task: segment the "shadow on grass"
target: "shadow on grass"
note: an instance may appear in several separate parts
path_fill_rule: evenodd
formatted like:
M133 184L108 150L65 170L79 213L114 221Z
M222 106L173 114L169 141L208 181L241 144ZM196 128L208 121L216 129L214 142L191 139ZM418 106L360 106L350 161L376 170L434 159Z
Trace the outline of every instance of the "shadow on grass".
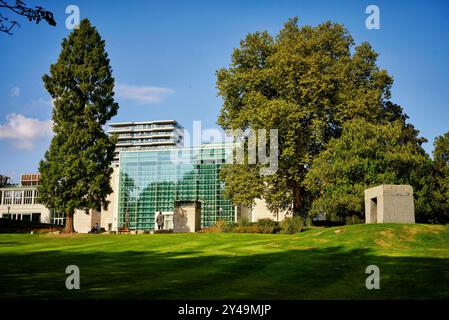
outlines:
M92 253L53 251L24 254L3 254L0 258L0 298L7 299L31 298L36 299L406 299L436 299L449 298L449 259L409 257L374 256L368 249L345 251L340 247L322 249L290 250L281 252L249 255L206 255L202 252L183 252L163 253L152 251L97 252ZM69 290L65 289L65 267L73 264L80 268L81 290ZM365 281L368 276L365 272L367 265L378 265L381 273L380 290L366 290Z

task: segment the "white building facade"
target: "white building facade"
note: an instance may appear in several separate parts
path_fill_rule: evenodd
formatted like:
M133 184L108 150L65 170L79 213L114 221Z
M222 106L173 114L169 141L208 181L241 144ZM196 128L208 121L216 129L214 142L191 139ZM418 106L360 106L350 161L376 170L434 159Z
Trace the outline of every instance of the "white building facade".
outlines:
M140 150L151 150L165 148L182 147L184 144L184 128L175 120L158 120L156 121L132 122L126 122L110 123L108 133L111 135L116 135L118 139L117 141L113 165L118 166L119 160L119 155L121 151Z

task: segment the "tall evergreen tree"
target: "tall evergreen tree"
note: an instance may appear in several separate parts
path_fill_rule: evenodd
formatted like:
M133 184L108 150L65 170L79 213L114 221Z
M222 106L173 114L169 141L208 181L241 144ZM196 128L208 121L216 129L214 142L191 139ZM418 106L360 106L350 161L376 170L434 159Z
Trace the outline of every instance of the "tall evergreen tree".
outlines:
M54 136L49 149L40 163L41 182L39 189L42 202L51 209L66 214L66 223L63 232L74 233L73 218L76 209L87 211L91 209L100 211L102 207L107 208L108 202L105 197L113 191L110 185L110 177L112 173L111 163L115 146L115 140L106 134L103 127L117 112L119 106L114 100L114 80L104 42L95 28L87 19L80 21L80 26L62 41L62 50L56 63L51 65L49 75L43 75L45 87L54 101L54 107L52 116Z

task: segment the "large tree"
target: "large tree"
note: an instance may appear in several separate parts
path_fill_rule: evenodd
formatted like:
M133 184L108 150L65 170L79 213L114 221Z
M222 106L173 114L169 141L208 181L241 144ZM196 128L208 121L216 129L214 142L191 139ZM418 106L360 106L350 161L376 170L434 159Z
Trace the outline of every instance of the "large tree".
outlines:
M432 205L437 202L432 193L436 189L432 161L421 146L421 140L417 136L417 132L413 130L402 121L383 124L373 124L361 119L355 119L344 124L341 137L333 139L328 143L327 148L314 159L305 180L306 189L313 192L314 196L310 212L312 215L326 213L328 220L345 222L345 218L355 215L363 219L364 205L364 190L381 184L408 184L413 186L414 191L417 220L422 222L432 220L435 211Z
M115 140L107 135L103 128L107 121L117 113L118 105L114 100L114 80L104 42L95 27L85 18L78 28L62 41L62 50L56 63L51 65L49 75L44 75L43 80L46 88L53 100L54 106L52 118L54 135L49 149L40 164L41 182L39 189L42 201L45 205L53 210L66 213L66 224L63 232L74 233L73 222L73 216L76 209L87 211L91 209L100 211L102 207L107 208L108 202L105 197L112 192L110 181L112 170L110 165L114 155Z
M217 86L219 95L224 99L218 122L224 129L241 130L245 133L262 128L279 130L279 161L277 173L262 177L258 168L262 165L244 164L226 166L221 175L226 184L226 193L238 203L252 205L254 197L264 197L271 211L289 210L296 214L306 214L310 201L310 196L303 183L313 159L323 150L330 139L341 135L343 123L357 116L373 123L403 118L402 109L389 101L392 78L376 64L377 55L367 42L355 47L351 35L342 25L328 22L315 26L298 26L297 17L288 21L275 37L264 31L248 34L233 53L231 66L217 70Z

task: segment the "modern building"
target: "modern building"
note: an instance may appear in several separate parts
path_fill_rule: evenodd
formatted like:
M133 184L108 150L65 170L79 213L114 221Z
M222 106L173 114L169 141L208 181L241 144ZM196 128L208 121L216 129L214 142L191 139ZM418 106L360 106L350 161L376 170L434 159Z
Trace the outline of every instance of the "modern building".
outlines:
M233 151L234 144L206 144L196 147L184 148L184 128L174 120L160 120L162 121L128 122L110 124L109 134L118 134L118 140L111 178L112 193L107 197L109 204L107 209L100 212L76 210L74 217L74 227L77 232L88 233L97 223L107 231L118 231L125 227L132 231L156 230L156 216L160 211L164 216L164 229L173 229L173 214L179 211L179 204L193 203L200 208L200 227L212 226L218 220L231 221L235 222L241 217L245 217L250 221L256 221L262 218L268 218L280 221L286 216L285 212L274 214L268 209L264 200L256 199L254 207L250 208L234 205L224 194L224 184L219 178L221 168ZM54 212L40 204L38 191L39 175L33 174L22 175L20 184L10 185L8 177L0 176L0 217L12 219L35 221L62 225L66 222L64 214Z
M155 230L155 217L160 211L165 217L165 227L169 229L172 225L173 213L175 209L175 203L181 201L196 201L201 203L201 227L207 227L213 225L217 220L236 221L239 209L229 199L224 196L224 185L219 178L220 169L225 162L226 157L232 149L232 145L218 144L220 145L203 145L192 148L178 148L142 151L122 151L120 157L120 168L118 190L118 228L127 227L131 230Z
M176 120L160 120L156 121L130 122L110 123L108 133L111 134L116 134L118 138L114 160L114 165L118 165L120 152L131 150L146 150L167 148L180 147L184 146L184 129Z

